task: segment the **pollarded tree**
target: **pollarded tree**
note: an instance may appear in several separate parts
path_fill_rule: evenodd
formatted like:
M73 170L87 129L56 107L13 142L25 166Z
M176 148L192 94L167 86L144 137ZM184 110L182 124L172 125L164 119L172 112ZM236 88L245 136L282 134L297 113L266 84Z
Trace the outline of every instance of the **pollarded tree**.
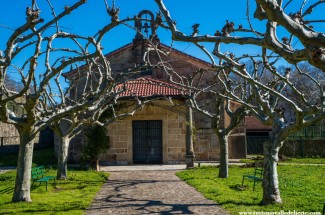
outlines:
M229 159L228 152L228 146L229 136L235 127L239 125L243 121L245 116L247 115L247 111L245 106L241 106L234 108L230 108L231 100L228 99L217 93L217 97L213 103L215 106L215 112L213 118L213 127L216 134L218 138L220 146L220 161L219 174L219 178L228 178ZM230 121L227 125L225 117L229 117ZM234 88L228 86L228 90L233 91ZM224 120L221 120L221 116L223 116Z
M161 60L160 64L168 76L170 82L186 90L188 102L185 104L188 109L192 109L205 116L211 119L211 127L217 136L220 149L220 159L219 178L228 178L229 157L228 148L229 136L232 135L238 136L243 134L244 130L239 128L239 127L247 113L247 108L239 103L235 102L224 96L225 93L229 91L239 96L243 100L248 102L252 99L251 95L247 97L240 89L246 86L246 82L242 78L238 79L231 79L229 73L225 72L221 65L217 73L214 68L207 70L200 69L190 74L184 75L179 75L168 62ZM186 164L189 168L194 166L193 160L191 164ZM233 130L237 127L240 129ZM187 148L191 148L188 145Z
M19 91L22 87L21 83L17 82L11 77L8 74L5 78L4 83L5 81L5 85L7 89L13 92L15 92Z
M58 157L57 170L57 174L56 178L60 180L64 180L67 179L67 166L68 160L69 144L72 138L73 138L81 132L82 127L84 124L89 122L89 120L81 118L79 116L83 114L72 113L70 118L66 117L52 123L51 127L59 139Z
M253 28L250 18L249 10L247 8L247 18L249 22L249 28L245 28L240 23L236 29L235 23L227 21L223 28L215 32L214 36L206 35L199 35L198 25L194 26L194 32L190 35L185 34L177 28L176 23L172 18L168 10L162 0L155 0L166 19L169 29L171 30L173 39L177 41L183 41L196 43L203 42L221 43L226 44L252 45L268 49L279 55L290 63L295 64L306 61L315 67L325 71L325 34L321 31L317 31L317 24L325 22L322 16L315 19L312 15L313 11L324 5L325 1L321 0L309 1L310 2L302 1L301 5L296 4L292 7L293 0L284 1L282 0L255 0L256 5L254 17L262 21L260 25L266 25L263 33ZM285 31L280 33L288 35L278 39L277 30L281 31ZM242 36L231 36L232 33L240 33ZM297 43L301 45L300 50L294 47ZM312 22L313 26L309 26Z
M263 192L263 198L262 203L266 204L277 203L281 203L282 201L280 194L277 170L278 153L286 138L290 135L302 129L303 127L314 124L325 118L324 110L325 106L324 84L324 80L319 80L315 78L308 72L301 71L299 65L296 65L296 71L299 75L292 76L292 68L287 68L284 74L268 63L271 61L266 55L266 51L263 51L262 58L262 62L258 62L254 60L254 71L248 71L235 60L230 60L238 66L232 66L231 71L237 75L247 80L249 87L245 89L245 93L254 98L251 103L242 100L229 91L225 96L237 101L246 107L258 118L266 125L272 126L269 139L264 144L264 169ZM296 78L303 78L314 85L314 93L318 96L311 97L303 92L295 83ZM270 73L273 79L263 80L263 73ZM285 114L289 111L294 113L291 118L285 118ZM228 61L227 57L218 51L218 56ZM260 71L258 67L264 67ZM287 95L290 91L290 96Z
M58 22L85 4L87 0L79 0L75 4L64 7L63 11L57 14L49 1L49 5L52 9L53 18L45 22L41 17L41 11L38 7L35 0L31 0L31 6L26 9L26 22L12 32L5 44L0 59L0 113L1 121L15 125L19 133L20 141L15 187L12 202L31 201L30 192L31 171L33 148L36 135L43 127L57 122L63 118L70 118L75 113L92 111L106 105L107 95L114 96L110 91L115 84L115 80L112 76L109 63L102 52L101 40L106 33L117 26L132 19L118 20L119 8L107 8L112 21L102 28L93 36L82 36L65 32L59 26ZM16 92L9 91L4 83L7 75L11 75L11 73L16 74L15 78L22 83L22 87ZM68 70L72 65L78 74L76 82L66 86L63 73ZM8 103L24 108L24 115L17 116L8 109ZM84 90L79 90L79 97L71 97L76 87L81 82ZM96 80L95 85L92 80Z
M299 63L305 62L325 72L325 36L323 32L309 26L310 22L316 25L325 21L321 18L316 20L308 20L308 16L312 14L315 8L324 5L325 1L303 1L294 12L295 5L289 5L294 1L270 0L255 0L256 6L254 16L264 22L260 24L266 26L261 30L253 29L248 9L249 28L244 28L242 24L237 26L232 22L227 21L222 29L215 32L214 36L204 35L199 35L198 25L193 26L193 32L190 36L180 31L162 0L155 0L165 18L174 40L194 43L208 54L216 71L226 76L230 73L245 80L249 86L242 89L246 97L252 97L251 102L247 102L226 87L227 83L224 82L226 92L223 97L239 102L247 108L264 123L273 127L269 140L264 145L264 159L263 204L282 203L281 199L277 172L278 152L287 136L308 125L316 123L325 117L324 111L325 103L324 87L323 83L308 72L301 70ZM244 55L239 57L231 53L222 53L220 46L226 44L253 45L263 54L255 55ZM317 96L311 99L295 86L291 72L292 66L300 76L308 79L315 87ZM295 115L292 119L285 121L284 116L283 104L288 105ZM285 62L291 64L284 72L274 67L280 58ZM253 70L248 70L243 62L245 58L253 60ZM200 44L200 42L214 43L214 50L209 51ZM271 78L267 82L263 78L265 73L269 73ZM277 30L286 36L279 39ZM296 96L288 98L288 91ZM222 64L215 64L215 58ZM296 43L299 49L293 48ZM231 36L235 32L237 36Z
M58 162L57 179L67 179L67 169L68 153L70 140L80 133L85 127L94 128L94 132L98 132L103 135L102 128L117 119L129 116L133 116L138 109L142 108L144 104L151 101L147 99L143 100L135 97L130 105L126 105L120 100L123 93L128 90L126 85L128 80L137 76L143 71L152 68L148 55L154 46L155 37L146 38L138 29L136 34L141 36L147 41L148 45L142 50L145 57L142 60L141 64L134 65L133 67L122 73L111 74L108 60L102 54L100 59L96 61L96 66L89 69L84 67L76 68L71 67L69 72L62 75L70 80L70 84L67 90L68 94L67 102L84 100L85 93L89 92L93 95L94 91L101 94L100 89L105 92L102 98L96 105L92 105L83 110L68 113L62 118L50 124L53 129L60 140L58 154ZM123 24L129 26L126 22L131 21L139 22L143 19L137 16L132 19L128 18L120 21L118 19L119 8L116 8L113 0L113 7L109 7L106 0L104 0L107 12L111 19L112 23L99 30L95 37L101 40L106 32L118 25ZM88 152L86 157L94 159L99 156L100 149L106 147L92 147L93 152ZM160 21L159 16L152 22L153 28L157 28ZM108 70L109 76L101 74ZM90 73L84 71L88 69ZM98 160L94 163L98 164ZM106 146L105 143L101 145Z
M89 135L86 131L86 137L91 136L96 138L96 131L100 135L107 134L101 129L103 128L117 119L129 116L133 116L138 109L142 108L147 101L143 101L136 99L136 103L132 103L132 107L126 108L117 102L118 96L126 90L121 87L117 87L121 90L114 91L112 88L111 93L106 93L106 98L100 106L96 109L72 113L65 117L51 124L51 127L59 138L57 178L63 180L68 178L68 170L67 166L70 141L86 128L90 128ZM100 152L106 149L107 144L104 139L102 143L98 148L96 145L96 141L91 143L92 147L86 146L88 152L86 157L94 159L94 158L98 158ZM94 169L98 170L98 166L94 164ZM111 86L116 88L115 83ZM98 160L96 160L96 164L98 164ZM121 82L120 86L123 85Z

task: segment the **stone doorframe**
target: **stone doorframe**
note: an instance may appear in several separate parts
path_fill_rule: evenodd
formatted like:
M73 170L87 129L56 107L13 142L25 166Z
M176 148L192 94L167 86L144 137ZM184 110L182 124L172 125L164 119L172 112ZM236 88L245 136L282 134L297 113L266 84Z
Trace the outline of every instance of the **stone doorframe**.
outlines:
M133 133L132 122L136 120L161 120L162 122L162 150L163 164L168 162L168 114L165 114L161 115L136 115L132 117L132 119L127 121L127 133L131 135L128 135L128 144L127 148L128 152L128 162L132 164L133 164Z
M133 164L133 133L132 122L136 120L162 120L162 160L163 164L172 164L185 163L186 154L186 133L189 131L186 120L186 107L182 106L172 107L168 101L160 100L146 105L134 115L114 122L108 126L108 131L112 141L110 148L104 156L106 162L116 164ZM180 105L185 101L180 101Z

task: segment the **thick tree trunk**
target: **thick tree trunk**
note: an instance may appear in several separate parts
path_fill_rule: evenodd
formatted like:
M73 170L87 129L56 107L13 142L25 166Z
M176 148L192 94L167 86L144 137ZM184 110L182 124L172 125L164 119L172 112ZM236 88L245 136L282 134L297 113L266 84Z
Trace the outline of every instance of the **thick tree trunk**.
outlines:
M67 170L68 152L69 148L70 138L66 137L60 137L60 140L58 154L58 164L57 175L57 179L63 180L67 179Z
M219 142L220 146L220 163L219 174L219 178L228 178L228 164L229 166L228 157L228 135L217 135L218 137Z
M282 145L282 143L280 140L273 136L271 136L269 140L264 143L264 159L263 166L264 164L263 185L263 197L262 204L266 205L269 204L281 204L282 200L280 194L278 177L277 168L278 158L278 154L279 150Z
M19 133L20 141L19 152L17 164L17 169L16 176L14 193L12 198L12 202L17 202L21 201L30 202L32 201L30 196L31 178L32 159L33 155L34 137L30 132L26 131L20 131Z
M90 163L90 169L97 171L99 171L99 160L97 159L95 160L91 160Z

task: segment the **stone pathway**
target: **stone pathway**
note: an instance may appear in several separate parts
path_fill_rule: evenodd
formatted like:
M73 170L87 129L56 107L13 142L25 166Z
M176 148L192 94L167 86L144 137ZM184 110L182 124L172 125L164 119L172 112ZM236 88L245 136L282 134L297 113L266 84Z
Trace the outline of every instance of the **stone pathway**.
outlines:
M110 172L110 177L97 194L92 204L87 210L86 215L108 214L127 215L158 214L185 214L224 215L229 214L213 202L205 198L196 190L179 179L174 173L178 172L174 169L184 169L184 165L166 166L162 165L159 170L158 166L142 166L120 167L103 168Z

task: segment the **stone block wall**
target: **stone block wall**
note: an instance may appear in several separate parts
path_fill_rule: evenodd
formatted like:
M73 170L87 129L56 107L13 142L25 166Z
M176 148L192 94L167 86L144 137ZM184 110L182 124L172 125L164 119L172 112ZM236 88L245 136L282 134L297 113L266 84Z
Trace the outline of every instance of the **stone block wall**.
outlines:
M13 125L0 122L0 142L1 140L0 145L4 146L7 145L18 145L19 143L19 136L18 132L14 126Z
M156 101L150 105L146 105L142 110L137 112L134 116L116 121L107 127L110 140L110 148L106 153L101 156L101 160L114 164L132 164L133 160L132 137L132 120L162 120L163 124L163 163L168 164L175 164L185 162L185 143L186 131L185 108L184 106L178 109L167 109L168 103L164 101ZM194 132L194 147L195 159L198 161L215 161L220 159L220 146L216 135L211 127L211 120L205 116L196 113L194 116L195 125ZM246 156L245 130L244 123L240 123L240 125L234 129L229 138L229 158L241 158Z
M109 138L110 138L110 149L104 154L100 156L102 161L114 164L133 164L133 148L132 120L162 120L162 136L163 158L163 164L173 164L183 162L185 162L185 143L186 125L184 113L186 107L172 108L173 111L166 109L168 102L164 101L155 101L150 104L145 106L142 110L138 111L134 116L128 117L114 122L107 126Z
M171 112L167 114L168 124L168 150L167 148L168 156L168 163L171 164L175 164L186 161L185 160L185 146L186 126L186 122L185 117L184 117L172 112Z
M103 155L101 160L107 161L109 162L111 161L116 163L117 164L125 164L129 163L128 158L128 154L130 149L128 145L129 138L130 132L130 128L128 128L128 119L124 119L126 120L118 120L111 124L107 126L109 138L110 140L110 147L107 153Z
M133 149L132 148L132 120L162 120L163 124L163 163L175 163L184 162L185 158L185 135L186 131L185 108L178 110L174 110L175 108L168 107L168 102L160 101L153 105L147 105L133 116L116 121L107 127L109 134L111 147L107 152L101 156L101 160L116 164L132 164ZM217 80L214 71L209 71L212 66L208 63L196 58L185 54L170 47L161 44L157 47L168 54L159 56L154 52L150 52L149 58L153 66L161 57L164 61L168 62L179 75L183 76L191 75L201 68L207 70L202 81L200 77L194 80L194 85L198 84L199 87L214 84L216 89L222 88L221 84L215 85ZM194 146L194 152L196 156L196 160L219 160L219 144L216 136L211 126L211 119L196 113L194 116L195 129ZM134 45L130 44L125 46L106 55L110 62L113 74L121 73L125 73L131 68L142 63L143 55L146 44L136 43ZM230 152L235 156L239 155L242 156L243 149L237 148L245 146L245 138L230 138L229 143L232 150ZM151 68L151 78L163 80L167 80L166 72L159 68ZM212 110L215 108L212 103L208 102L211 97L207 94L199 98L202 103L206 105L205 109ZM231 135L235 137L245 135L241 128L234 131ZM231 118L222 116L225 125L229 124ZM238 104L231 104L231 109L238 109ZM173 80L178 81L177 76Z
M220 152L220 148L219 143L217 137L212 129L198 129L196 132L194 139L194 152L196 157L194 158L198 161L214 161L219 160L220 156L219 154Z
M133 147L132 120L162 120L163 160L163 164L176 164L185 162L185 145L186 131L185 106L175 107L171 107L167 101L155 101L147 105L133 116L121 119L114 122L107 126L110 143L110 147L108 151L100 156L100 160L104 163L121 165L133 163ZM211 120L201 114L194 114L195 127L194 130L194 146L195 160L200 161L216 161L220 159L220 146L216 135L211 127ZM243 122L234 129L229 138L229 158L242 158L246 156L245 127ZM71 141L69 154L70 162L78 162L82 157L82 148L85 143L85 139L82 134L75 138Z
M5 123L0 122L0 154L16 153L19 151L19 147L20 141L19 134L17 130L13 125ZM39 136L38 134L35 138L35 145L34 149L42 145L40 144L39 143Z

